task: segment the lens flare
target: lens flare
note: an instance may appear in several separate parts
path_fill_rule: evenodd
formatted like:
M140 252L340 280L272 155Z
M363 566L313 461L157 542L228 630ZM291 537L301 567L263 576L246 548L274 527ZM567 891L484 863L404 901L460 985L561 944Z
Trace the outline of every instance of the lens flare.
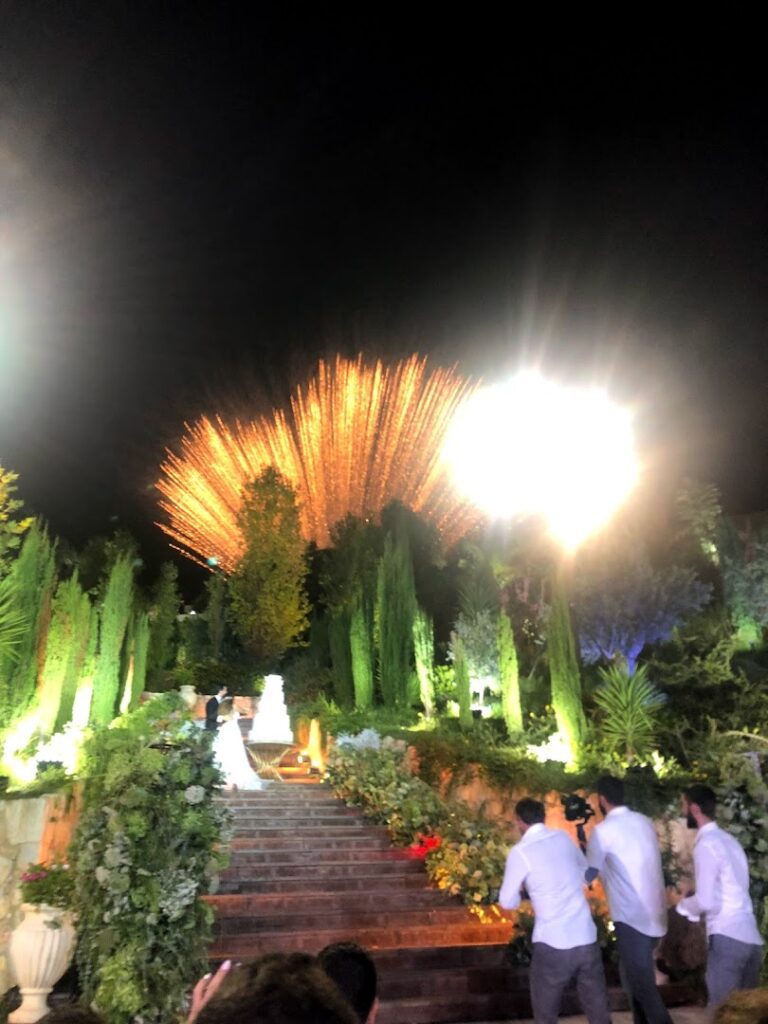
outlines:
M433 522L450 544L480 519L477 509L457 495L441 457L445 434L455 414L476 387L453 369L427 370L426 359L415 355L390 366L337 356L333 362L321 361L309 382L294 392L288 411L279 410L251 422L226 423L219 417L204 417L187 428L178 453L167 451L157 486L167 521L159 524L181 553L201 564L232 572L243 549L236 521L244 486L273 464L295 488L299 500L303 536L323 547L329 545L331 527L349 513L359 517L376 517L388 502L398 499Z
M638 478L631 415L611 401L604 391L594 388L562 387L528 371L517 376L509 382L480 388L460 407L448 432L443 456L451 466L457 487L492 517L543 516L550 530L566 549L573 549L610 518L634 486Z

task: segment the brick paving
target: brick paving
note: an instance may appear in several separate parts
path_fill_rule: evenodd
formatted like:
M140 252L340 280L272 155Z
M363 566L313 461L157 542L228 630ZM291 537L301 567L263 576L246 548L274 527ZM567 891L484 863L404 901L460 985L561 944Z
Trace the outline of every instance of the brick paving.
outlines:
M385 829L368 824L358 810L344 806L325 784L301 782L274 783L258 793L233 793L226 798L236 820L231 864L222 875L219 894L209 898L217 910L216 934L210 960L244 959L267 952L302 950L316 954L328 942L353 939L370 950L376 961L380 979L381 1007L378 1024L440 1024L521 1019L530 1016L526 968L508 966L504 960L512 924L501 914L484 924L457 900L429 887L423 863L390 844ZM674 1011L675 1024L699 1024L704 1019L688 1008ZM611 988L612 1007L618 1011L627 1006L620 988ZM665 993L670 1005L685 999L688 993L670 986ZM564 997L563 1012L578 1011L573 992ZM630 1017L618 1012L613 1020L621 1024Z

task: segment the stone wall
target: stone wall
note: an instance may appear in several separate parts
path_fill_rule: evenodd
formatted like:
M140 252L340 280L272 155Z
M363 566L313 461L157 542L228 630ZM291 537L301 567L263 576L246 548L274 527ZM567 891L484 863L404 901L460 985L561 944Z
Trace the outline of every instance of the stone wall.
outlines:
M7 952L10 933L20 919L20 895L18 885L19 874L31 863L45 862L64 859L77 815L78 800L58 795L52 795L24 799L0 800L0 997L15 983L11 975Z

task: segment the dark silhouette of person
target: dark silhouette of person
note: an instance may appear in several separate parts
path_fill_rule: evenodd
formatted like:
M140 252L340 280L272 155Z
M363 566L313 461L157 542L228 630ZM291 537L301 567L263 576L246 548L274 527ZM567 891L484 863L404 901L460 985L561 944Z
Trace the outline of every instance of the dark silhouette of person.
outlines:
M228 690L226 686L221 686L215 696L210 698L206 703L206 708L205 729L209 731L216 731L218 728L218 714L220 702L226 697Z

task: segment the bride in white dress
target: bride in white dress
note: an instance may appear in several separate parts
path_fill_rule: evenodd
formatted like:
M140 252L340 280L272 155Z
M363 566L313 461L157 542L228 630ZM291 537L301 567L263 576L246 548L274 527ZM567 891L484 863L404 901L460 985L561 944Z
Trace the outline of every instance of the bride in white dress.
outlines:
M239 725L239 713L235 710L231 700L224 700L219 707L219 717L223 719L217 731L213 746L214 758L224 776L226 789L257 790L263 788L263 782L250 766Z

